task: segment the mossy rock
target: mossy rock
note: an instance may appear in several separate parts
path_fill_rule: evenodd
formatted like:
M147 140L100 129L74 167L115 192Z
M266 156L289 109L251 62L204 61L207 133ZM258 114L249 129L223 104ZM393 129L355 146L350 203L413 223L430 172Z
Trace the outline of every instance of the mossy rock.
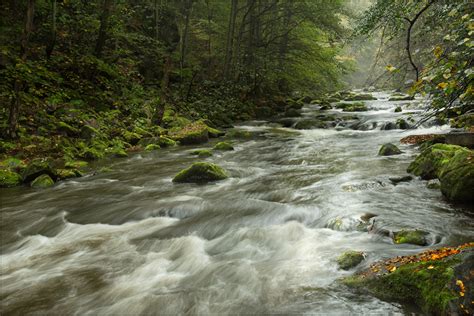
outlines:
M366 255L362 252L358 251L347 251L343 253L337 258L337 261L339 268L344 270L348 270L355 267L361 263L364 259Z
M425 180L429 180L437 178L440 178L444 170L446 170L451 158L458 154L459 161L455 164L458 164L462 157L466 157L473 152L466 148L455 145L450 145L439 143L428 147L422 151L422 152L409 166L407 170L408 172L420 177Z
M213 149L215 150L224 151L230 151L234 150L234 148L230 143L226 142L220 142L216 144Z
M56 179L57 175L55 170L52 165L52 161L48 159L35 159L28 163L27 167L23 170L21 174L24 182L28 183L32 181L41 175L46 174L50 176L51 178Z
M89 125L85 125L81 127L80 134L81 138L89 140L99 135L99 131L93 127Z
M157 150L161 148L160 145L154 144L148 144L147 146L146 144L145 150L148 151L152 151Z
M208 134L210 138L217 138L225 135L225 132L222 131L211 127L208 127Z
M439 179L441 183L441 191L446 198L451 201L466 203L474 201L474 150L457 150L454 155L441 169Z
M321 120L300 120L302 121L298 121L294 126L295 129L302 130L316 129L316 128L320 129L324 129L328 127L328 124L325 122Z
M34 188L45 188L50 187L54 185L54 181L50 176L46 174L43 174L33 180L30 185Z
M455 128L459 128L466 129L466 130L471 129L474 125L474 113L468 113L461 115L450 120L450 123L451 127Z
M413 244L415 245L424 246L428 244L427 238L426 238L429 234L430 233L420 230L402 230L393 233L393 240L395 244Z
M434 180L429 180L426 185L426 186L428 189L437 190L441 189L441 184L439 180L437 179L432 179Z
M342 283L357 290L368 293L380 299L392 302L406 303L411 306L415 305L419 307L424 314L435 315L469 315L474 313L473 298L473 285L471 272L474 262L473 243L469 246L451 247L426 251L416 255L400 257L374 263L370 268L355 275L343 279Z
M168 147L172 147L177 145L176 141L173 140L169 138L164 136L160 136L156 144L163 148Z
M256 133L250 131L239 129L232 129L226 133L226 138L248 139L250 139L257 135L256 134Z
M79 177L82 177L82 173L79 170L75 169L57 169L57 173L58 179L62 180Z
M143 136L137 133L128 131L124 131L122 134L123 139L128 143L129 143L132 145L137 145L139 142L143 137Z
M410 95L397 94L393 94L389 99L389 101L407 101L414 100L414 96Z
M225 171L225 170L215 164L203 162L196 162L192 166L181 171L174 177L173 182L178 183L205 183L209 182L222 180L228 178L228 176Z
M84 159L87 160L96 160L104 158L104 152L103 152L98 149L94 147L87 147L79 153L79 157Z
M201 150L196 150L190 153L193 155L196 155L201 158L209 157L213 155L213 154L210 150L204 149L199 149Z
M17 173L10 170L4 169L0 169L0 187L12 187L20 185L22 181L22 177Z
M0 168L6 169L17 172L20 172L25 169L27 165L21 160L17 158L11 157L10 158L0 161Z
M345 101L358 101L373 100L377 100L377 98L373 97L372 94L352 94L344 98Z
M128 157L128 153L122 148L121 148L115 147L117 148L113 148L111 152L113 156L119 158L123 158Z
M397 106L394 111L395 113L402 112L402 107L398 106Z
M16 148L16 144L11 142L5 141L1 141L0 139L0 153L6 153Z
M402 129L410 129L411 127L411 125L404 119L400 119L402 118L398 119L397 118L396 124L397 128Z
M170 137L175 141L179 141L181 144L186 145L199 144L207 142L209 139L209 133L208 131L209 127L203 123L199 121L187 125L181 129L176 130L170 133Z
M400 149L396 146L395 145L390 143L385 143L387 144L383 144L380 149L378 155L382 156L386 156L397 155L402 153Z
M345 112L357 112L368 111L368 109L364 102L346 103L342 102L336 104L336 108L341 109Z

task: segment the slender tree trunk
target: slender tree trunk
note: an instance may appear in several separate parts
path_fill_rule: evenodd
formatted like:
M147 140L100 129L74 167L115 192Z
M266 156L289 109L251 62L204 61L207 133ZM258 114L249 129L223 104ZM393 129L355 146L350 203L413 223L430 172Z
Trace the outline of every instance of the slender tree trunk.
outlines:
M415 15L416 16L412 19L405 18L409 24L407 31L406 42L406 50L408 57L410 63L415 72L416 80L414 81L419 81L419 69L417 65L415 63L412 56L411 49L411 33L414 26L416 22L420 17L435 1L436 0L431 0Z
M109 20L113 3L113 0L105 0L103 1L102 12L100 18L100 24L98 37L97 39L94 53L96 57L101 58L103 50L107 37L107 35Z
M165 57L165 61L163 67L163 75L161 83L161 87L160 102L159 101L155 110L154 123L157 125L161 125L166 105L169 101L169 80L170 76L173 66L171 53Z
M279 58L278 60L279 68L282 72L285 66L286 57L288 49L289 37L289 32L285 31L281 39L279 47ZM285 4L284 8L283 29L285 30L290 25L293 13L291 5L291 1L287 0L286 4ZM280 79L278 84L280 90L285 91L287 88L287 83L285 79Z
M52 25L50 37L51 37L48 44L46 48L46 56L48 60L51 56L53 51L56 43L56 37L57 32L56 29L57 9L57 0L51 0L52 12Z
M229 22L227 35L226 50L223 75L224 79L227 80L229 76L230 68L231 62L232 64L234 37L236 20L238 8L238 0L232 0L231 8L231 12Z
M14 96L10 104L8 122L6 133L6 138L14 139L18 137L17 132L18 119L21 105L21 92L24 88L24 82L19 78L14 81ZM25 27L22 35L21 42L21 56L22 62L26 62L29 52L29 43L32 32L33 34L34 22L35 4L35 0L28 0Z

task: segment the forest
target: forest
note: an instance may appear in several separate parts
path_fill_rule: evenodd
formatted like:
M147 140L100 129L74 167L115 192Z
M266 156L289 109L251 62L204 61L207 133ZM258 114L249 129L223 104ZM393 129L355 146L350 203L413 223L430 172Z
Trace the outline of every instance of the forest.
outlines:
M474 2L462 0L5 0L0 2L0 311L1 315L110 314L136 315L285 314L403 314L470 315L474 314L474 84Z

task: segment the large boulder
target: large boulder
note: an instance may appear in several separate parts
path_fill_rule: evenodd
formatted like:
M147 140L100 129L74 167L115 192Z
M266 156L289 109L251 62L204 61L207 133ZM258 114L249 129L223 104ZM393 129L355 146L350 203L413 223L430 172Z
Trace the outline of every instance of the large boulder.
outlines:
M472 148L474 148L474 132L450 132L452 133L445 134L445 139L447 144L457 145Z
M228 178L228 176L225 171L225 170L215 164L203 162L196 162L192 166L181 171L173 178L173 182L180 183L204 183L221 180Z
M404 303L410 306L417 305L425 315L474 315L473 296L473 283L472 268L474 264L474 243L469 243L456 247L447 247L430 250L414 255L398 257L374 263L371 267L352 276L344 278L342 282L348 286L362 292L367 292L374 296L386 301Z
M378 154L381 156L386 156L397 155L402 153L400 149L396 146L395 145L390 143L385 143L387 144L383 144L380 149Z

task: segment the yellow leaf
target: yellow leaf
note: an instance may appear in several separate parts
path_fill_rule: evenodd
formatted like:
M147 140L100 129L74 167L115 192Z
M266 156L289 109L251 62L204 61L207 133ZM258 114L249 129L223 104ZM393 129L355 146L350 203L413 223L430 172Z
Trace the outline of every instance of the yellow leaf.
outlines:
M396 71L398 69L392 65L388 64L390 65L388 65L385 67L387 71L392 72Z
M435 266L431 265L426 268L428 269L433 269L434 267Z
M439 59L442 55L443 54L443 50L441 46L436 46L434 50L433 51L433 52L435 56L435 57Z
M442 82L437 85L438 89L445 89L448 85L448 83L444 82Z
M394 266L393 266L389 268L389 272L394 272L397 268Z

